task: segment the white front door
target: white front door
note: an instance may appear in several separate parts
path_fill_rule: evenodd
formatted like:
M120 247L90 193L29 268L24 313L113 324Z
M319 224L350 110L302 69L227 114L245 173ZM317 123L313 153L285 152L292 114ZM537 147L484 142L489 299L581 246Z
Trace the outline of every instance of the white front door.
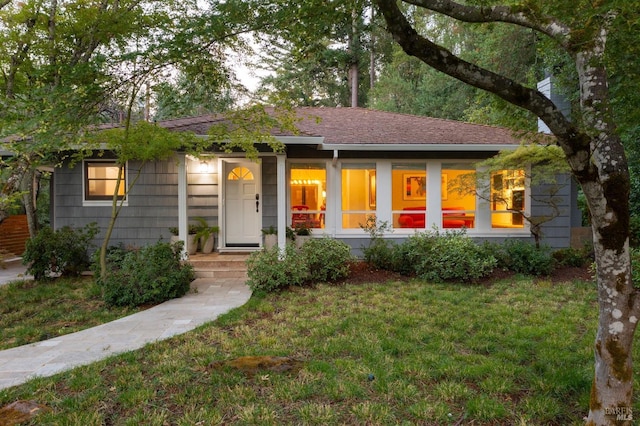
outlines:
M243 160L228 160L224 162L225 217L225 239L227 247L259 247L261 238L262 214L261 167L259 163Z

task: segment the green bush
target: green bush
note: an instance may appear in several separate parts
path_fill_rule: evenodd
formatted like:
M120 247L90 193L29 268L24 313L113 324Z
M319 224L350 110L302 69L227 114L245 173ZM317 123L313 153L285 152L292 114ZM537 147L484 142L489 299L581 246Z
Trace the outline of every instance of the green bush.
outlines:
M23 255L23 262L27 267L27 273L33 275L36 280L48 279L54 274L65 276L76 276L87 269L91 263L88 252L91 246L91 241L98 232L97 223L92 223L81 229L74 229L68 226L54 231L49 227L42 228L35 237L27 241L26 249Z
M496 255L499 267L518 273L537 276L550 274L553 270L555 266L555 262L551 248L547 246L543 246L537 249L534 244L521 240L508 240L503 243L496 246Z
M387 221L379 221L373 216L368 216L366 224L360 224L360 228L369 235L369 247L362 247L364 261L378 269L387 270L394 270L394 252L395 246L393 242L382 238L386 232L392 232L390 225Z
M301 248L302 254L305 259L309 273L309 280L313 282L327 282L336 281L349 275L349 263L352 259L349 246L345 242L326 237L324 238L316 238L306 241Z
M306 260L302 253L296 250L292 244L288 244L285 249L284 257L280 258L280 252L277 246L272 248L252 253L247 260L247 269L248 279L247 283L253 292L269 292L289 286L299 286L304 284L309 278L309 274Z
M159 303L174 298L180 297L187 293L190 287L190 283L194 278L193 266L181 263L181 252L184 244L180 241L175 243L161 242L133 251L127 251L123 256L120 251L112 250L109 259L109 271L106 278L99 281L103 289L103 297L106 303L113 306L136 306Z
M432 231L420 232L410 237L403 243L399 245L394 256L394 270L404 274L414 274L422 279L433 282L452 281L474 281L491 273L496 265L496 259L475 243L467 236L465 230L440 233L437 229Z
M554 251L552 255L557 265L566 266L581 267L593 261L593 251L589 246L582 249L578 249L569 247L571 248L565 248Z

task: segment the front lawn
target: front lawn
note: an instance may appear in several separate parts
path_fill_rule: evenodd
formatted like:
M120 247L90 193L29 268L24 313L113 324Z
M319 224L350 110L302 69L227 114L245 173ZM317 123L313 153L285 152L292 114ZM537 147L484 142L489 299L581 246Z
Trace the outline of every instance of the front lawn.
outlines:
M429 284L417 281L354 285L320 285L313 288L299 288L250 300L248 304L192 332L50 378L39 379L0 392L0 406L21 399L32 399L53 409L37 417L38 424L102 425L291 424L341 425L345 424L502 425L560 425L581 424L587 412L593 365L592 347L597 317L595 285L582 282L555 284L549 281L515 277L485 285ZM251 355L272 355L292 357L302 362L299 370L243 372L230 367L218 368L216 362Z
M0 350L36 342L75 332L123 317L138 311L140 309L107 307L101 297L101 290L89 276L82 278L68 278L49 281L16 281L0 287Z

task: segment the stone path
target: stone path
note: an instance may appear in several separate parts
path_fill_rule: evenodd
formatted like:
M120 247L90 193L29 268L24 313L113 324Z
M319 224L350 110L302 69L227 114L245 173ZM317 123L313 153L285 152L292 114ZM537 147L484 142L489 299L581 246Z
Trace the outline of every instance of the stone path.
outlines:
M250 299L251 293L243 278L198 278L191 283L194 290L181 298L171 300L141 312L90 329L40 342L0 351L0 389L22 384L32 378L40 376L50 376L62 371L99 360L115 354L138 349L147 344L189 331L206 322L214 320L218 316L244 304ZM0 268L0 283L16 279L15 275L3 274Z

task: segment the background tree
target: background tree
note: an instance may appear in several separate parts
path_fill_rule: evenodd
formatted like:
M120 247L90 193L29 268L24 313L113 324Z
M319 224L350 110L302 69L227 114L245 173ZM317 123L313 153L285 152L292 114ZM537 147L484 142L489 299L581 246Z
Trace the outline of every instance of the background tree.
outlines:
M404 51L438 70L469 84L495 94L505 101L530 111L545 122L555 136L575 177L581 185L590 210L597 270L599 318L595 347L595 372L590 401L588 424L621 424L610 413L620 407L631 408L633 384L631 349L637 321L640 315L640 303L631 279L629 247L629 198L630 182L626 155L616 128L616 115L613 111L609 92L607 65L614 61L617 53L633 50L631 43L635 45L633 28L638 22L638 3L612 0L595 3L584 1L531 1L513 6L483 1L482 6L445 0L415 0L406 2L464 22L508 24L530 29L541 37L551 39L555 44L559 56L572 65L578 77L579 97L572 112L573 122L569 121L555 104L535 89L495 71L464 60L449 49L435 43L411 24L393 0L374 0L386 21L388 29Z
M281 93L288 97L296 106L350 106L356 103L351 94L357 92L357 105L364 106L368 103L368 93L371 83L373 49L375 61L383 61L390 52L390 38L378 26L372 25L371 8L368 0L352 0L341 2L321 2L313 0L309 2L299 2L293 9L289 2L271 1L277 11L269 15L275 23L258 31L261 67L273 73L264 78L257 93L260 98L267 99L271 93ZM373 72L378 68L374 63Z
M0 136L10 136L7 149L15 154L10 160L11 180L19 182L31 234L35 234L37 227L34 198L37 188L38 167L55 163L57 154L73 141L79 130L96 119L101 101L110 95L108 59L113 58L133 38L141 38L162 22L164 15L148 3L135 0L121 1L63 0L10 2L0 9L0 67L2 71L0 100L2 107L0 114Z
M237 35L252 29L255 22L224 5L205 7L195 0L180 1L138 0L28 0L24 2L9 2L0 4L0 138L7 136L5 149L15 154L5 164L11 172L4 187L21 193L32 235L37 231L34 197L37 192L38 167L57 164L70 146L78 144L88 125L103 122L123 122L131 110L134 120L149 119L156 99L162 117L169 117L184 113L211 112L218 107L228 108L232 74L226 63L225 48L241 48ZM168 109L175 95L187 91L191 94L190 98ZM132 87L138 95L131 99ZM141 93L142 86L150 89Z
M397 44L393 49L393 55L390 61L381 63L380 75L369 97L371 107L383 110L487 124L530 129L535 129L535 121L532 114L436 70L414 57L407 56ZM541 73L540 69L543 65L535 38L531 31L516 27L502 27L498 26L480 27L446 18L421 8L405 7L405 13L409 14L409 20L422 29L432 40L445 45L465 58L481 65L497 70L511 78L533 84Z

